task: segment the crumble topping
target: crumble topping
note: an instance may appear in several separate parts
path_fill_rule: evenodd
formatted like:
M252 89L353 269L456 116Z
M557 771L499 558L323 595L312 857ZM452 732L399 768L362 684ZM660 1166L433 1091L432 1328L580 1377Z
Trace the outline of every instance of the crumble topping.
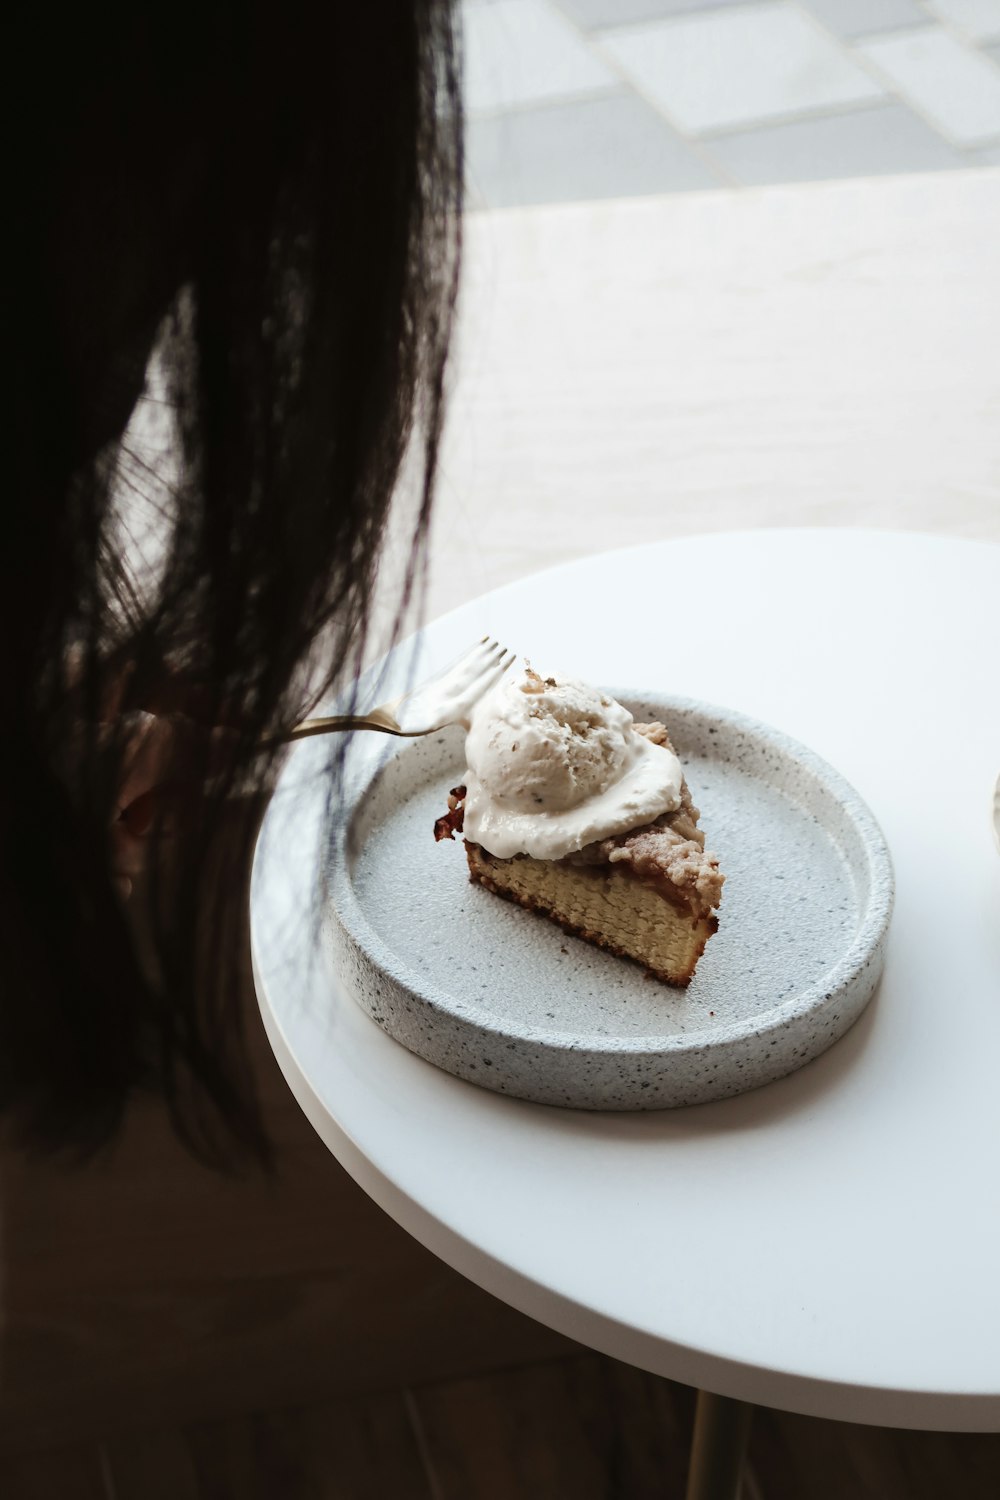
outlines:
M668 881L684 893L701 915L705 916L720 905L725 876L721 873L717 856L704 850L705 834L695 821L698 815L685 781L680 807L674 812L665 814L640 829L595 842L567 857L566 863L583 865L620 864L628 867L638 878Z
M668 880L679 889L706 915L720 905L725 876L721 873L717 856L705 850L705 836L697 821L699 813L692 800L686 781L682 784L680 805L675 811L664 814L645 827L592 844L570 858L573 862L625 864L640 878ZM636 724L635 729L654 743L673 750L666 727L657 721L647 724Z
M464 800L467 788L463 785L452 789L448 795L448 812L436 820L434 826L434 837L437 842L447 839L454 840L455 834L463 832L464 816Z

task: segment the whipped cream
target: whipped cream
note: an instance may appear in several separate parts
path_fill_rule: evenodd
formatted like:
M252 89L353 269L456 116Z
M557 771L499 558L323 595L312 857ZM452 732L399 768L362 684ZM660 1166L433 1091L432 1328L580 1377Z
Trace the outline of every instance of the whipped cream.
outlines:
M680 806L683 772L675 754L634 731L632 714L614 700L579 682L540 677L528 667L518 676L501 681L473 710L466 745L467 760L464 835L497 857L506 859L522 853L541 859L560 859L594 841L628 831Z

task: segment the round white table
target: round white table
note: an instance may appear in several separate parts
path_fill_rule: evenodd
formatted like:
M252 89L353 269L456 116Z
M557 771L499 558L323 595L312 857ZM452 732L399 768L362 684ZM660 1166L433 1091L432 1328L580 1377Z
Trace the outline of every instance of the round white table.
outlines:
M886 833L896 867L897 897L883 982L860 1022L824 1056L783 1081L724 1103L656 1113L605 1116L522 1103L459 1081L410 1054L380 1031L334 983L313 924L325 747L313 740L294 750L260 834L251 898L254 969L264 1024L291 1089L333 1154L383 1209L449 1265L525 1313L606 1354L722 1396L830 1418L916 1428L1000 1431L1000 864L989 827L992 791L1000 761L1000 548L916 534L810 530L745 532L690 538L586 559L512 584L431 624L421 637L418 675L433 673L486 631L543 665L595 681L660 689L728 705L782 728L832 762L866 798Z

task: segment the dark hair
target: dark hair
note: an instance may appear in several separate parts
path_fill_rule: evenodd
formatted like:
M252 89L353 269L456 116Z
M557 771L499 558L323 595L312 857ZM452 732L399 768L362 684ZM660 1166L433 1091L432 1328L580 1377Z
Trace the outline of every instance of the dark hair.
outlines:
M404 457L420 471L407 580L418 573L441 427L446 358L456 292L462 179L460 98L451 8L447 0L181 4L165 8L109 3L60 22L50 44L39 19L10 51L31 74L42 51L48 79L30 121L8 139L13 250L5 352L14 382L5 482L7 521L0 586L8 717L0 743L0 1099L30 1144L90 1150L111 1138L135 1089L162 1091L182 1139L206 1159L266 1151L239 1023L236 934L223 930L225 883L244 866L252 828L220 844L230 794L266 787L270 768L259 741L306 709L300 666L321 639L324 686L349 676L360 662L377 558ZM109 833L128 747L128 713L163 704L180 682L203 721L232 727L221 748L195 736L170 773L206 787L197 812L169 843L153 834L145 943L113 886ZM177 466L164 496L124 434L155 350L158 385L146 397L166 401L177 438ZM115 500L125 486L146 490L161 508L165 550L158 577L135 581L126 565Z

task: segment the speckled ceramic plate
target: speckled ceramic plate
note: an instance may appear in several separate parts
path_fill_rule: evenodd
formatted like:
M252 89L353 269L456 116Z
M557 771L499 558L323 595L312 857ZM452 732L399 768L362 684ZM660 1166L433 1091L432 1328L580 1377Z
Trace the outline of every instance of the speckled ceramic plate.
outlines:
M681 991L650 980L638 966L600 951L469 882L462 842L434 842L433 825L464 768L462 733L450 730L372 757L349 794L349 816L329 862L329 933L339 976L363 1009L402 1045L453 1074L501 1092L554 1105L605 1110L665 1108L722 1098L768 1083L818 1056L849 1028L871 997L879 978L893 898L893 875L886 843L870 811L850 785L817 756L772 728L707 704L613 690L639 720L662 719L670 729L711 847L728 877L718 925L689 988Z

